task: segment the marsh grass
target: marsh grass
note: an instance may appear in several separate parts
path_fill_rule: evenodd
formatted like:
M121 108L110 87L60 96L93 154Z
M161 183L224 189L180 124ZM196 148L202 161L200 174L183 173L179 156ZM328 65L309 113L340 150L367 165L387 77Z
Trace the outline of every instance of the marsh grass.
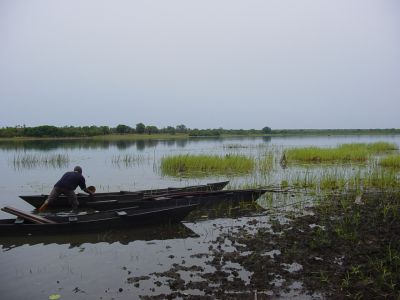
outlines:
M394 154L396 155L391 155L380 159L379 164L379 165L383 167L387 167L391 168L400 169L400 155L398 154Z
M400 295L398 283L400 279L400 249L398 227L400 223L400 194L386 191L383 193L371 193L330 195L323 198L320 204L315 208L325 230L324 237L329 247L333 247L340 251L344 251L342 255L344 259L343 268L339 273L332 274L338 279L336 286L350 298L368 298L383 297L389 299L398 299ZM322 241L321 235L315 233L309 245L315 244L319 245ZM330 274L329 267L326 274ZM341 252L335 252L337 256Z
M250 173L254 168L255 164L253 159L242 155L227 155L223 156L213 155L191 155L180 155L165 157L161 159L161 171L164 175L177 176L183 175L194 177L199 177L212 174L217 175L222 174L227 175L241 175Z
M317 182L318 179L316 174L308 170L307 170L301 172L297 172L297 173L292 175L290 179L290 185L297 189L302 188L316 188Z
M399 186L399 182L398 173L394 170L388 170L380 168L373 168L372 170L365 174L361 176L359 180L363 189L370 189L375 188L383 190L391 191Z
M46 154L48 155L40 154L18 154L13 157L12 163L15 169L31 169L37 167L63 168L68 166L70 160L67 154Z
M142 155L126 154L122 155L114 155L111 160L112 164L119 167L119 166L123 165L121 166L129 167L142 164L146 162L146 158Z
M355 191L382 190L386 190L393 191L397 189L399 185L399 172L395 169L386 169L378 166L362 167L356 168L352 167L348 168L340 168L342 167L316 169L310 168L304 169L300 169L290 172L277 184L282 188L305 189L309 192L322 193L328 193L334 191L338 192Z
M308 147L303 148L297 148L289 149L285 151L285 155L288 162L318 163L349 162L366 162L368 158L369 152L365 149L357 149L351 150L348 148L330 148Z
M398 148L396 144L384 142L378 142L374 143L358 143L342 144L336 147L330 148L311 147L297 148L292 148L285 151L284 154L286 158L289 162L318 163L331 163L336 162L347 163L351 162L364 163L373 155L390 151L397 150Z
M256 162L259 170L262 174L268 174L274 170L275 162L275 156L273 152L269 151L268 150L265 154L259 157L258 158Z

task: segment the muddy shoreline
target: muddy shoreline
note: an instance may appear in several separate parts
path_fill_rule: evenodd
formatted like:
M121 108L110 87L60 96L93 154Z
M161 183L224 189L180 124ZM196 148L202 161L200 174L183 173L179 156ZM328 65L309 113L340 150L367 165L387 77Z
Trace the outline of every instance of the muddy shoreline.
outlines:
M400 250L399 194L365 193L361 196L354 194L327 196L318 206L305 208L300 212L268 211L263 214L248 218L246 224L235 226L217 236L207 252L195 254L207 265L189 265L184 261L174 264L168 271L149 274L146 278L129 277L127 280L139 287L142 280L153 280L158 286L167 285L171 292L151 295L141 295L142 299L265 299L287 298L308 299L364 299L372 297L376 299L397 299L400 295L399 283L400 279ZM388 211L381 208L385 205L391 207Z

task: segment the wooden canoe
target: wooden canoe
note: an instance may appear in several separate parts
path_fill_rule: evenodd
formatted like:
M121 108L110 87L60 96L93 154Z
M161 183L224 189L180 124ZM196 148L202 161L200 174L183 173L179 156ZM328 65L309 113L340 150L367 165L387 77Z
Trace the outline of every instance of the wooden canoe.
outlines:
M242 201L255 201L267 191L263 189L244 189L240 190L205 191L161 195L154 197L148 197L144 199L113 199L98 201L85 202L84 205L80 205L81 209L105 210L136 206L142 208L158 208L173 205L181 205L198 204L202 206L209 206L224 202L236 203Z
M97 193L90 197L88 194L78 193L77 195L80 206L82 207L86 206L86 202L116 200L128 200L130 201L134 199L138 200L153 197L160 195L183 193L202 191L218 191L223 189L230 181L228 181L210 183L203 185L197 185L182 187L174 187L159 189L154 189L134 191L125 191L101 193ZM21 195L20 198L36 208L40 208L49 195L43 194L41 195ZM55 207L70 207L67 197L62 194L58 199L57 203L54 204Z
M179 222L194 209L199 205L197 204L189 204L191 205L168 206L160 208L140 209L133 207L99 212L62 215L56 215L40 216L21 211L12 207L2 208L2 210L18 216L17 218L0 220L0 235L7 235L44 234L81 233L121 228L134 228L142 226L169 223L175 223ZM47 223L42 220L48 220Z

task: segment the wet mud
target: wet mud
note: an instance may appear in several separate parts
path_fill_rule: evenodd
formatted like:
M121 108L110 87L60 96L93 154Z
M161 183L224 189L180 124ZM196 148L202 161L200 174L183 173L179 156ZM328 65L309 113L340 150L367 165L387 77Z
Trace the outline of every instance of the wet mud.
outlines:
M192 258L202 259L202 264L175 263L168 271L150 274L151 278L160 285L167 285L170 292L151 295L141 295L142 299L267 299L287 298L308 299L372 299L398 299L400 295L400 255L399 195L363 194L361 204L359 195L342 195L330 196L322 204L304 209L299 213L280 211L268 211L253 217L246 217L246 222L232 227L227 230L222 230L210 245L207 252L194 254ZM381 207L389 204L390 212ZM134 282L140 283L141 279L137 277Z

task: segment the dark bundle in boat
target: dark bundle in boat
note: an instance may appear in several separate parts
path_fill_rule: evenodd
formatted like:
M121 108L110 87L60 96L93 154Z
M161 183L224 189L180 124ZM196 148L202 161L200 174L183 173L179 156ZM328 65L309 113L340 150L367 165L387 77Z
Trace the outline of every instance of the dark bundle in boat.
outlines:
M97 193L92 196L86 194L78 193L77 195L80 207L85 207L87 202L113 200L128 200L130 201L156 197L154 196L173 194L203 191L218 191L223 189L230 181L224 181L222 182L209 183L204 185L194 185L180 188L176 187L160 189L155 189L135 191L125 191L102 193ZM23 195L19 197L36 208L40 208L46 199L47 199L48 195L43 194L41 195ZM70 207L67 197L61 195L56 203L57 207Z
M150 225L166 223L175 223L180 221L194 209L199 205L193 203L191 205L169 206L160 208L144 209L139 209L135 207L98 212L62 215L51 215L44 217L26 212L10 207L5 207L1 209L6 212L17 216L17 218L0 220L0 235L41 234L78 233L106 230L117 228L132 228L146 225Z

